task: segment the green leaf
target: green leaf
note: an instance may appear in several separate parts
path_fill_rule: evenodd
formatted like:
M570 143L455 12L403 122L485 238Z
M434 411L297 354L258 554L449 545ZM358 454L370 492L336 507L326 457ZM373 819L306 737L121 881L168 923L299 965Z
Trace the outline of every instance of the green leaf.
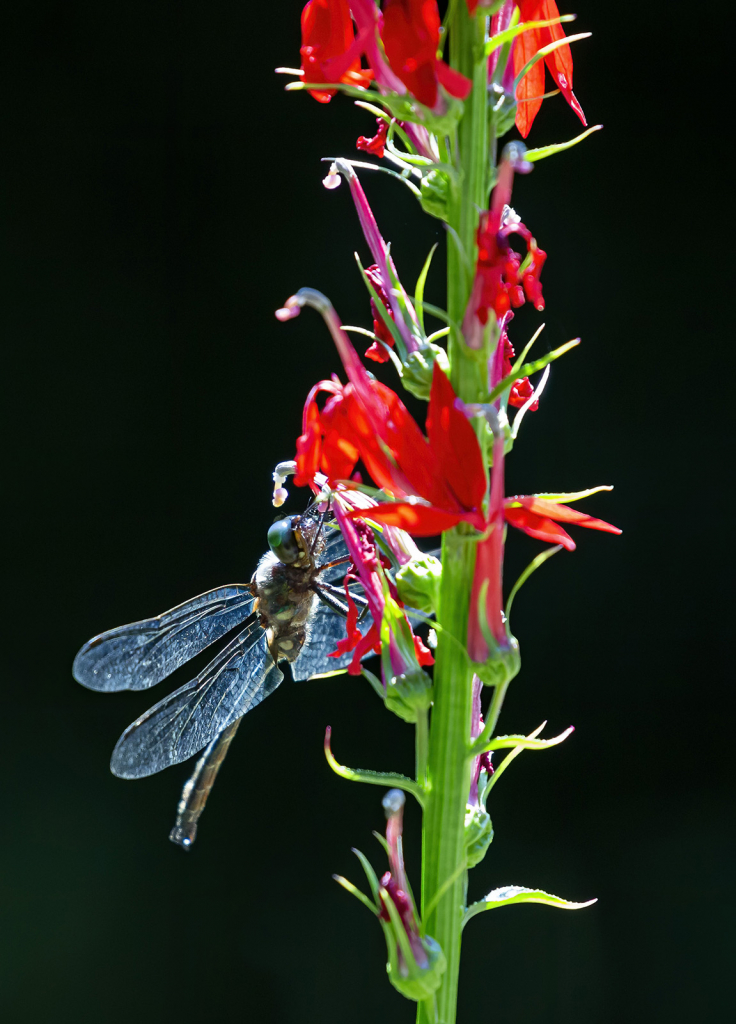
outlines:
M535 361L522 365L518 370L514 370L495 387L491 392L488 399L489 404L494 402L506 389L511 387L516 381L532 375L542 369L551 362L557 359L570 350L580 344L580 339L574 339Z
M585 139L592 133L602 129L604 125L596 125L591 127L576 137L564 143L551 145L544 147L528 150L524 153L524 160L531 162L535 162L573 147Z
M378 785L388 788L397 788L410 793L416 798L420 805L424 807L424 793L418 783L403 775L396 773L388 773L359 769L352 769L338 763L331 752L330 743L331 731L329 727L326 732L324 748L327 762L335 773L346 780Z
M517 745L509 753L499 765L495 767L493 774L487 780L483 796L484 807L490 792L498 780L513 761L525 748ZM543 729L546 723L543 723L530 734L528 738L535 739Z
M496 49L510 42L519 35L524 32L540 28L551 27L557 24L565 23L575 21L577 16L573 14L560 16L552 19L536 21L531 21L519 24L495 35L486 43L485 50L485 57L489 56Z
M489 892L482 900L475 903L468 908L463 918L463 928L471 918L484 911L521 903L536 903L567 910L575 910L584 908L596 903L597 899L581 902L569 901L543 891L519 886L505 886Z
M352 851L359 860L365 873L376 905L380 907L380 897L379 893L380 889L378 879L372 866L363 853L354 847Z
M543 749L560 744L575 730L572 725L555 737L548 739L538 739L531 735L527 736L516 734L500 736L483 745L483 751L473 751L479 753L501 749L514 748L518 746L524 749Z
M601 485L586 490L575 492L543 493L536 494L533 496L545 500L560 503L565 503L579 500L602 491L613 491L613 485Z
M369 909L377 915L380 911L367 896L347 879L337 874L333 874L332 877L338 884L357 898Z
M425 333L423 310L423 303L425 284L426 280L433 256L439 243L435 243L431 249L424 264L416 284L414 302L417 316L423 337Z

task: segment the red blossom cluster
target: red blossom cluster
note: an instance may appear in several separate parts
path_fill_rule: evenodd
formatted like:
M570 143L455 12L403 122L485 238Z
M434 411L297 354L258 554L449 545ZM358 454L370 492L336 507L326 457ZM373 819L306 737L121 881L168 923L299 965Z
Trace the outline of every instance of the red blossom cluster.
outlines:
M482 324L487 323L489 311L493 310L497 317L502 317L511 307L518 308L529 300L539 312L545 308L540 278L547 254L540 249L528 228L518 219L508 207L500 209L493 208L481 216L477 234L478 253L477 272L481 287L476 308L476 315ZM526 258L511 248L509 239L512 234L517 234L526 242L527 250Z
M302 62L303 82L310 84L330 83L365 86L374 78L381 91L402 94L407 92L433 111L444 104L439 90L444 89L449 96L464 99L470 91L471 81L437 57L441 24L436 0L385 0L382 13L372 0L309 0L302 14ZM334 89L311 92L321 102L328 102L334 94ZM361 68L361 58L366 60L368 68ZM359 29L356 35L352 18Z

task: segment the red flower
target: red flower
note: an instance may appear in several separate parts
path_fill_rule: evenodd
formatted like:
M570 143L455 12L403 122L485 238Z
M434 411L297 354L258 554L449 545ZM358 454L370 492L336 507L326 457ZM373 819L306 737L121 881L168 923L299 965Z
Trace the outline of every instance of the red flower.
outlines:
M302 45L300 51L302 59L303 81L307 83L324 83L336 81L325 67L327 62L346 53L354 42L354 29L347 0L310 0L303 9L301 17ZM359 52L349 65L340 75L337 81L366 88L372 78L372 73L361 68ZM328 103L337 90L311 91L311 95L321 103Z
M540 311L545 308L540 278L547 254L539 248L530 231L509 206L515 169L525 170L522 147L513 143L507 147L500 164L498 182L493 191L489 210L481 214L477 235L478 253L475 278L463 325L463 331L467 344L474 349L482 346L482 328L487 324L491 310L499 320L513 307L518 308L528 300ZM512 233L520 236L526 243L527 252L525 257L511 248L509 240Z
M517 407L523 406L534 393L534 389L530 382L528 376L519 380L511 387L508 399L508 404ZM498 344L503 345L503 356L501 378L507 377L512 372L512 360L516 354L504 327ZM537 411L540 404L536 401L529 407L529 411Z
M438 101L438 88L441 84L450 95L462 99L466 98L472 86L470 80L437 58L439 41L440 19L436 0L386 0L383 11L383 24L382 39L387 57L393 71L417 100L429 108L434 110Z
M356 148L361 151L366 152L379 158L383 158L389 125L389 123L382 118L377 118L377 131L375 136L371 138L360 136L356 142Z
M370 304L373 320L373 333L386 345L393 349L395 342L393 336L380 314L374 299L371 297ZM377 264L366 269L366 274L383 304L390 318L395 319L390 302L382 286L380 270ZM383 363L388 361L390 357L383 346L375 342L365 351L365 356L376 362Z
M614 534L621 534L621 530L604 521L579 512L567 506L545 498L532 495L506 498L504 502L504 517L508 523L537 539L564 546L569 551L575 550L576 544L563 527L557 524L563 522Z
M587 125L584 113L572 90L573 63L569 45L564 44L536 63L520 82L517 91L518 107L516 117L516 127L525 139L541 106L545 87L544 63L568 103L582 121L583 125ZM516 39L513 48L513 65L514 75L518 74L528 61L543 47L566 36L562 27L558 24L545 28L533 29L523 33ZM520 22L548 20L560 17L555 0L519 0Z

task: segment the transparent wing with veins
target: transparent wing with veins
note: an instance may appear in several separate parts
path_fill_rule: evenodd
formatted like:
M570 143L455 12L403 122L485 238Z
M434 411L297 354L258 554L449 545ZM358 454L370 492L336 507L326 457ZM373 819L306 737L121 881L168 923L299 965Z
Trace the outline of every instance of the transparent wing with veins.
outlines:
M152 687L247 619L251 612L254 600L249 586L237 584L216 588L189 600L156 617L115 628L93 638L82 647L74 660L73 675L84 686L97 691L142 690Z
M253 616L253 621L225 647L199 675L166 697L143 715L124 732L113 751L110 769L119 777L131 779L150 775L189 758L204 748L224 730L274 691L283 679L283 674L276 666L267 645L265 632Z

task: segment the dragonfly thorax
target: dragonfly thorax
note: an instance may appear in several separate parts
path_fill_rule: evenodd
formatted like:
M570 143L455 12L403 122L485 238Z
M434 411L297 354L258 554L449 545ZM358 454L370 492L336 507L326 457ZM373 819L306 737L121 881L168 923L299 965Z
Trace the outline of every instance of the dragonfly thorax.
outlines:
M262 557L251 582L251 588L256 598L254 609L267 633L267 639L274 661L285 660L292 662L298 657L307 638L307 623L317 598L311 587L316 574L313 563L305 567L284 564L272 551Z

